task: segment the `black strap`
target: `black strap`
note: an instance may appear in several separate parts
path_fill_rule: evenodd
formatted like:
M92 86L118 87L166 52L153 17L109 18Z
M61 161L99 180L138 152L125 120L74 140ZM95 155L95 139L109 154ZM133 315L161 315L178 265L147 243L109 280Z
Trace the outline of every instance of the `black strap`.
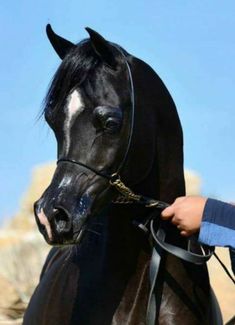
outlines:
M232 281L235 285L235 280L234 278L228 270L224 263L222 262L218 255L214 252L213 253L213 254L220 264L228 276ZM235 322L234 323L235 325Z
M151 257L149 273L150 279L150 286L151 284L148 303L146 317L146 321L147 325L154 325L155 321L158 317L161 301L155 301L161 299L162 294L158 289L156 293L156 284L163 286L163 281L157 281L159 273L160 267L161 262L162 264L162 259L164 252L160 249L156 250L155 246L152 251L152 257Z
M65 162L75 164L83 167L89 170L90 170L94 173L100 176L109 180L111 179L111 176L101 171L97 171L97 170L81 162L79 162L73 159L63 158L57 160L57 164L62 163L60 162Z
M235 316L234 316L226 323L224 324L226 325L235 325Z
M165 264L165 253L163 249L158 247L154 247L151 259L150 266L150 282L151 284L147 309L146 318L146 325L155 325L157 320L159 316L160 307L161 303L163 286L164 282L166 282L181 300L195 316L201 323L203 317L203 313L193 301L185 292L179 284L165 268L163 264ZM164 268L164 272L160 272L162 267Z
M214 251L214 249L215 248L204 245L200 245L198 244L200 251L201 249L202 254L197 254L192 252L191 249L191 241L192 240L188 239L188 250L186 250L182 248L165 242L166 234L165 228L163 226L163 222L165 221L160 221L160 224L157 230L155 230L154 225L155 219L151 219L150 226L151 234L156 245L160 246L163 250L185 261L196 264L203 264L209 260L212 255Z

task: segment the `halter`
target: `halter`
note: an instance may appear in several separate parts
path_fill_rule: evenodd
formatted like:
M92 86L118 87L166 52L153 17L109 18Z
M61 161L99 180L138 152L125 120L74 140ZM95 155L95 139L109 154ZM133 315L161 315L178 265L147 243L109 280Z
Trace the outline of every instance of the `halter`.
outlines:
M129 153L132 140L134 126L135 110L135 98L133 80L130 66L123 51L114 44L112 44L115 48L122 56L124 59L128 73L130 86L131 111L131 115L130 128L126 150L120 163L116 171L112 174L108 174L102 171L99 171L92 167L88 165L78 161L64 157L58 159L57 164L64 162L70 163L81 166L91 171L97 175L102 177L108 180L110 185L116 189L121 195L118 199L117 203L133 203L135 202L146 206L147 207L154 207L163 209L168 206L166 203L159 201L140 195L136 194L121 181L120 173L126 163L127 159Z

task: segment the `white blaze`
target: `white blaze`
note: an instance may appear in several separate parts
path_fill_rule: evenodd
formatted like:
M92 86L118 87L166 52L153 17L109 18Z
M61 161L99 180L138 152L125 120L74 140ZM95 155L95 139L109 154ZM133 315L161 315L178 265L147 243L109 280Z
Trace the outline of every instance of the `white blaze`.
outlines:
M84 109L84 104L83 104L81 96L77 90L75 90L68 96L67 100L67 104L68 103L65 109L65 111L66 117L64 126L65 142L65 154L67 154L69 150L70 144L70 132L72 124L72 122L74 119L74 117L78 116Z

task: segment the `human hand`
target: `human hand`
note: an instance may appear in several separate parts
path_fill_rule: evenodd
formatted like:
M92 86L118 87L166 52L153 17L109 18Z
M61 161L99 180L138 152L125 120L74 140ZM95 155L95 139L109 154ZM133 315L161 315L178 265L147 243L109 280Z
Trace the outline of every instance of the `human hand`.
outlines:
M163 220L171 220L172 223L177 226L182 236L189 236L198 231L199 231L201 223L203 212L207 198L199 196L187 196L183 197L180 197L176 199L174 203L162 211L161 216Z

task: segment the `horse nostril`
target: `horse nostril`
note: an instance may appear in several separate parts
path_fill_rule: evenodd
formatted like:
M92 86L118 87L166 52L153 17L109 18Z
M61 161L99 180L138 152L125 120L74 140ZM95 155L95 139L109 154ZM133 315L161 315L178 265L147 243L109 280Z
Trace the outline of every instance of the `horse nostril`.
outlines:
M57 208L53 211L55 211L53 215L54 222L56 227L56 231L60 234L69 232L71 229L71 218L69 214L64 209L60 208Z

